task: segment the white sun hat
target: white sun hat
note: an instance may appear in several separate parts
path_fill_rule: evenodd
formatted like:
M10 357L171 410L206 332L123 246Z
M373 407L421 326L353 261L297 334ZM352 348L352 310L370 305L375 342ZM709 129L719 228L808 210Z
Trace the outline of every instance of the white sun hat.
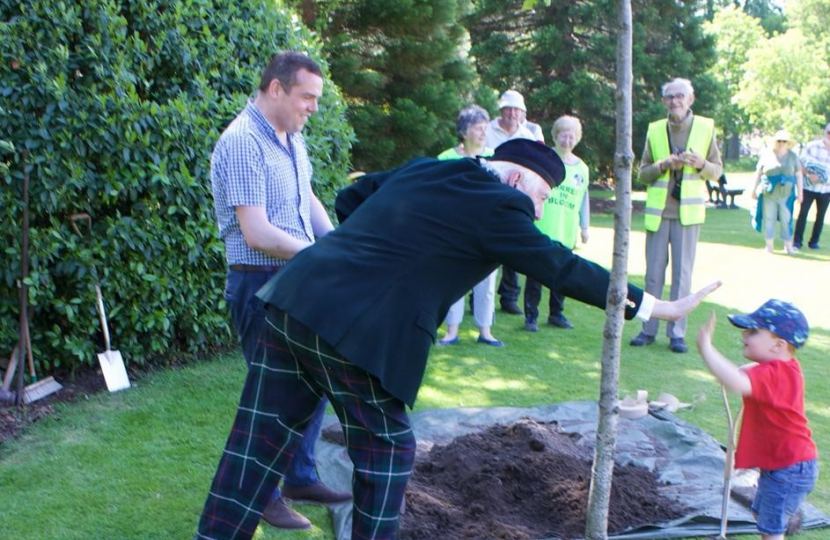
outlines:
M526 106L522 94L514 90L508 90L504 92L499 100L498 105L499 109L507 107L514 107L526 112Z

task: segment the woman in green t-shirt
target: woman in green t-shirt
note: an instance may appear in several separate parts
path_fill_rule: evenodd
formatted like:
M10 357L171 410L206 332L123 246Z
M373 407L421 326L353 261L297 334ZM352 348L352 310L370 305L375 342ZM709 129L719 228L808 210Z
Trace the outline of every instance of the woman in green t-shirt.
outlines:
M439 154L438 159L442 160L472 158L479 156L492 156L493 150L485 147L485 137L489 116L486 110L475 104L462 110L457 119L456 126L460 141L458 145ZM491 329L494 318L494 307L496 270L473 288L473 314L479 330L478 342L495 347L502 347L504 343L492 336ZM464 308L464 296L450 307L446 319L447 332L442 339L437 342L439 346L455 345L459 340L458 331L463 318Z

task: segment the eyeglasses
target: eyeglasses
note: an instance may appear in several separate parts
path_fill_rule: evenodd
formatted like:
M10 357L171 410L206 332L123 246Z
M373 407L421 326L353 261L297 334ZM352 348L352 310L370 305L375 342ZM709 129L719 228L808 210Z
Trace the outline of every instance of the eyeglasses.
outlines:
M678 93L674 94L667 94L663 96L663 100L670 101L674 99L680 100L682 101L687 96L683 93Z

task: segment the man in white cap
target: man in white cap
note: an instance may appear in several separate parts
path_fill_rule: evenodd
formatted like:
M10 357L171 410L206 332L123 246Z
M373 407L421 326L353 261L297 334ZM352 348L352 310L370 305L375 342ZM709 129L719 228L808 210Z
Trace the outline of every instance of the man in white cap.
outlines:
M498 101L500 116L492 120L487 126L485 147L490 148L496 148L507 140L518 139L538 140L537 136L524 125L525 120L526 108L522 94L514 90L506 90ZM503 266L498 290L502 311L507 313L520 315L522 312L517 303L521 290L518 280L518 274L513 270Z
M506 90L498 101L500 116L492 120L487 127L485 147L495 148L508 140L522 138L532 140L538 139L523 123L525 119L526 107L522 94L514 90Z

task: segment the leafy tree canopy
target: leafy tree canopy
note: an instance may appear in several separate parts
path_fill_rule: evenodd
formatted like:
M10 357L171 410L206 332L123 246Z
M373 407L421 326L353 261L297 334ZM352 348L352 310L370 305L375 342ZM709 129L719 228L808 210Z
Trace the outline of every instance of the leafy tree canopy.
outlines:
M830 15L830 3L826 0L790 0L788 7L789 18L792 22L792 26L800 28L807 40L819 46L825 61L830 59Z
M774 0L734 0L732 5L741 6L745 13L759 20L767 35L771 35L784 32L787 28L787 21L782 8L782 4Z
M782 128L789 129L798 140L808 140L826 121L830 92L830 69L827 62L821 61L823 50L814 40L804 35L801 29L795 28L763 42L749 52L742 81L741 89L735 96L735 102L748 112L754 126L767 134Z
M732 98L740 89L749 52L766 38L759 20L737 7L731 4L716 12L712 20L705 23L704 27L706 31L716 42L716 61L709 70L709 74L718 82L718 98L715 103L714 116L718 127L722 130L725 147L724 157L736 159L739 155L739 134L752 130L748 114L739 106L733 103Z
M787 27L787 18L784 13L783 8L783 3L779 0L708 0L708 5L707 9L710 19L718 11L724 8L732 8L742 11L747 15L756 19L760 24L768 37L778 33L783 33Z

